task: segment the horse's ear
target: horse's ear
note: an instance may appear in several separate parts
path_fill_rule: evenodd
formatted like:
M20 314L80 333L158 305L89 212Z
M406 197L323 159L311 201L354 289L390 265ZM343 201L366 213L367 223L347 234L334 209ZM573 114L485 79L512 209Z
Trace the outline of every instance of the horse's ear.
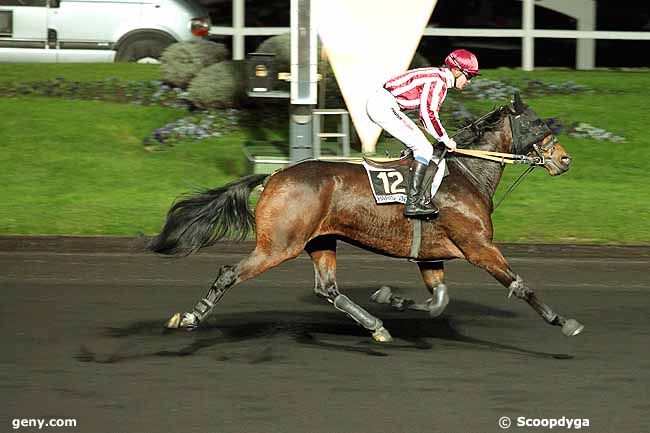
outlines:
M515 91L514 96L513 107L514 109L516 114L519 114L523 112L525 108L524 104L518 91Z

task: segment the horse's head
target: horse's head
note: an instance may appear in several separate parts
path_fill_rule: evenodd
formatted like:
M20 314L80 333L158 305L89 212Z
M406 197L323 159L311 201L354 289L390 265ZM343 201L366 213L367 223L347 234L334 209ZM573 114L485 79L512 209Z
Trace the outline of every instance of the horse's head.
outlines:
M509 107L509 117L512 134L512 148L514 153L534 157L541 157L544 161L543 165L551 176L560 175L568 170L572 159L566 150L558 141L546 123L528 106L523 103L518 92L515 92L514 100Z

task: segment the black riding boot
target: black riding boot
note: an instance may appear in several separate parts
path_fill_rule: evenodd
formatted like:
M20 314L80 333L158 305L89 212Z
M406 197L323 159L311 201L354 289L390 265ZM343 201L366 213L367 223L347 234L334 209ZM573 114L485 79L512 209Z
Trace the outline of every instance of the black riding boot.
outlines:
M422 199L424 191L424 181L425 173L427 169L427 165L419 161L414 160L410 168L410 180L407 195L407 199L404 210L404 216L411 218L434 218L438 213L438 209L433 206L429 207L423 204Z

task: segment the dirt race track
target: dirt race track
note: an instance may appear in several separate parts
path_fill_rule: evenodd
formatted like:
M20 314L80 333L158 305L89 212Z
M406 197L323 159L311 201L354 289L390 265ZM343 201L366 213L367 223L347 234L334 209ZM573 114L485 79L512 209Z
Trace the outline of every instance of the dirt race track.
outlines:
M164 333L162 325L172 312L190 310L224 264L234 264L253 248L250 244L223 244L188 259L168 259L133 251L126 239L30 239L0 238L1 333L0 372L0 432L39 430L35 428L13 429L12 419L76 418L76 428L44 428L40 431L224 433L244 432L329 433L434 432L457 433L500 432L499 419L507 415L513 421L509 431L558 432L577 428L517 427L518 419L581 419L581 431L603 433L646 433L650 431L650 277L650 247L586 247L504 246L504 252L514 268L554 310L585 323L583 335L565 338L558 327L547 326L523 301L507 299L507 291L488 275L460 260L447 265L447 281L452 299L443 317L431 320L426 313L392 311L369 301L370 294L383 284L422 300L427 296L415 264L339 246L338 280L342 291L380 317L396 339L390 346L375 345L365 330L312 294L313 269L306 254L235 288L221 301L210 320L197 332Z

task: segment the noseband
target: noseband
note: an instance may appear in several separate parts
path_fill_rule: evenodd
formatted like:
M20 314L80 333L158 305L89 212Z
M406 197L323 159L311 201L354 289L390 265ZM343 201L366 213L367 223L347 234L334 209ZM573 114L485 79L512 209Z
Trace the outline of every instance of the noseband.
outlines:
M557 138L553 135L548 135L539 143L534 143L533 148L535 152L541 160L541 164L539 165L544 165L545 159L543 155L546 153L549 155L553 154L555 150L555 146L558 142Z

